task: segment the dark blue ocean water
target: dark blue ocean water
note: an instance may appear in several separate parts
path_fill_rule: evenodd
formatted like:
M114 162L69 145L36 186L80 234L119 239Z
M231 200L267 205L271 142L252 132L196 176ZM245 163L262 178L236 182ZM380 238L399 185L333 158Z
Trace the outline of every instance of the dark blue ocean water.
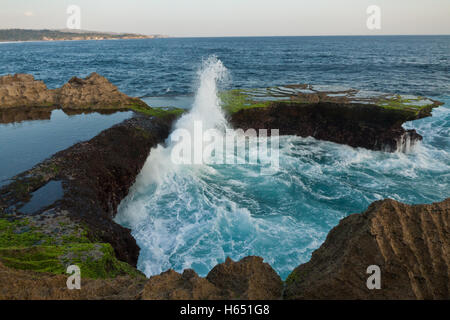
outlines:
M31 73L52 87L60 86L73 76L85 76L94 71L104 75L127 94L142 97L155 106L170 104L189 108L198 87L198 72L203 59L216 55L229 71L230 79L224 84L224 88L247 87L262 87L295 83L341 85L367 90L422 95L445 101L446 105L433 111L433 117L407 123L405 127L414 128L425 137L423 141L412 153L385 153L353 148L310 138L282 137L280 141L280 171L274 176L260 176L258 167L240 166L203 166L199 168L187 168L168 174L158 183L135 189L131 197L121 207L117 220L131 228L141 250L139 266L148 276L172 268L179 271L185 268L193 268L202 275L228 256L238 259L247 255L260 255L285 278L295 266L308 260L313 250L318 248L331 228L347 215L365 210L372 201L389 197L409 203L426 203L442 200L450 195L450 80L449 72L450 36L388 36L384 37L311 37L178 39L48 42L0 44L0 74L22 72ZM28 154L43 157L40 144L27 144L25 132L0 125L0 131L12 138L0 140L12 151L15 143ZM51 145L58 145L62 133L50 134L52 128L41 127L33 131ZM81 139L68 120L67 130L73 133L71 140ZM99 130L110 124L103 118L98 118ZM0 158L13 162L17 159L0 154ZM7 168L6 160L1 160L0 168Z
M450 36L380 36L376 37L273 37L251 38L193 38L137 40L52 42L14 43L0 43L0 74L23 72L33 74L51 87L59 86L74 76L85 76L94 71L104 75L126 93L135 96L185 95L196 91L196 73L203 59L214 54L222 61L232 74L232 87L262 87L292 83L342 84L355 88L436 96L449 92L449 68Z

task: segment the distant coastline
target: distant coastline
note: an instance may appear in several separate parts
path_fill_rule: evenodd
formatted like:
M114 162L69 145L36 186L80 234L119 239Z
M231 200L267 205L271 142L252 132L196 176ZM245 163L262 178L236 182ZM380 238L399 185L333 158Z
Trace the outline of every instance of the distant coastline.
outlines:
M0 42L21 42L44 41L62 41L97 40L108 40L131 39L145 39L168 38L164 35L148 35L128 33L122 33L102 32L78 30L68 30L70 29L57 30L41 29L43 30L25 29L0 29Z

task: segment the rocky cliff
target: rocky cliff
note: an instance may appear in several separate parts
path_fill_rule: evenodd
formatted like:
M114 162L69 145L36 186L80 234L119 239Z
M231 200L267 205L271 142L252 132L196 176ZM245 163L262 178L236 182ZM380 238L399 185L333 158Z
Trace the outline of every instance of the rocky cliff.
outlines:
M325 140L347 145L375 150L390 151L407 151L418 141L423 138L414 130L405 130L401 125L406 122L430 116L432 108L439 106L441 102L422 97L365 92L351 89L306 85L291 85L262 89L251 89L233 90L222 93L223 106L229 117L230 121L235 128L241 128L245 130L250 128L261 129L279 129L280 135L296 135L304 137L311 136L321 140Z
M350 215L331 231L325 243L313 253L311 261L296 268L283 285L275 271L259 257L249 257L237 262L230 260L213 268L205 279L190 269L180 274L170 270L148 280L135 268L139 249L129 230L115 223L113 219L120 201L125 197L148 156L150 149L166 139L179 112L152 109L144 104L122 94L104 78L94 74L85 79L74 78L60 89L48 90L44 84L26 75L0 77L1 107L11 111L14 106L43 108L44 115L58 105L68 110L90 108L132 109L139 112L135 117L104 131L89 141L76 144L12 179L10 184L0 189L0 298L49 299L113 299L117 298L164 299L354 299L449 299L450 277L450 199L434 204L412 206L389 200L374 202L365 213ZM300 130L311 130L312 134L331 140L331 132L342 143L363 143L358 136L363 132L370 132L364 138L371 142L366 147L383 146L376 140L383 136L382 128L387 130L386 141L406 134L398 128L405 119L414 119L429 115L436 102L408 99L419 105L405 105L405 99L384 106L382 98L374 105L321 95L308 94L289 102L272 100L253 104L245 100L229 105L228 111L234 125L261 127L284 126L286 134L300 134ZM47 187L51 183L58 183L63 194L52 203L24 210L33 200L34 193ZM83 290L67 293L64 284L66 266L78 264L83 271ZM367 269L372 264L381 269L381 290L369 290L366 285ZM344 121L341 130L336 119Z
M314 252L310 261L296 268L284 283L270 266L258 257L247 257L236 263L229 259L213 268L205 278L201 278L192 270L186 270L181 274L171 270L147 279L138 273L122 272L109 279L93 279L89 276L82 278L82 290L68 291L64 283L68 276L21 270L21 266L8 267L0 262L0 299L148 299L152 300L181 299L203 300L208 299L401 299L450 299L449 249L450 198L442 202L425 205L407 205L392 200L376 201L364 213L351 215L344 219L330 232L325 243ZM366 285L369 275L366 271L369 265L378 265L381 271L381 289L369 290Z
M296 268L286 281L284 299L450 299L450 198L442 202L423 205L408 205L392 200L376 201L364 213L351 215L342 220L329 234L324 244L314 252L310 261ZM381 289L369 290L366 285L368 277L367 268L373 264L380 268Z
M10 236L0 237L0 258L6 266L14 266L43 271L47 270L61 272L68 263L83 260L83 255L99 257L96 261L96 265L86 265L87 270L92 270L94 276L112 275L126 271L127 267L117 262L111 263L115 258L132 266L136 265L139 249L129 230L113 222L118 204L125 197L141 169L151 149L168 136L175 115L169 113L163 117L152 117L145 115L138 115L101 133L89 141L76 144L29 170L13 178L10 184L0 188L0 225L2 233ZM25 206L33 201L33 194L53 182L61 185L61 197L54 202L35 207L31 210L25 210ZM55 265L51 265L49 269L38 261L43 255L55 260ZM113 266L110 270L102 270L98 264L109 263ZM16 250L17 245L23 253ZM110 248L115 251L111 255ZM112 260L108 262L110 255Z
M366 212L349 216L331 231L325 243L313 253L311 261L296 268L284 283L284 293L279 277L270 266L257 257L250 257L237 262L229 260L213 268L206 278L202 278L190 269L181 274L171 271L152 277L147 283L135 266L140 251L128 230L112 221L118 205L125 196L144 163L151 148L165 139L176 116L170 113L163 117L140 115L104 131L92 140L74 145L31 169L13 178L12 183L0 189L0 276L15 278L3 285L0 294L3 298L96 298L189 299L277 299L281 297L291 299L448 299L450 284L450 198L440 203L421 205L407 205L391 200L378 201L371 205ZM38 207L32 212L25 213L23 209L33 198L33 194L51 182L61 182L63 195L52 204ZM66 294L61 286L66 266L76 264L81 267L87 280L88 290L75 294ZM381 290L369 290L366 285L369 265L378 265L381 271ZM123 286L124 296L112 295ZM44 294L39 286L49 286Z
M116 107L123 108L129 105L140 104L140 99L132 98L119 91L117 87L110 83L106 78L101 76L96 73L93 73L84 79L73 77L59 89L55 90L55 102L63 109L74 109L83 108L98 109Z
M201 278L191 269L186 270L181 274L171 270L150 278L145 287L140 297L141 299L158 300L215 300L219 299L226 300L236 299L253 300L269 300L280 299L283 286L280 278L270 265L264 263L262 258L253 256L247 257L238 262L234 262L229 258L223 263L216 266L210 271L206 278Z

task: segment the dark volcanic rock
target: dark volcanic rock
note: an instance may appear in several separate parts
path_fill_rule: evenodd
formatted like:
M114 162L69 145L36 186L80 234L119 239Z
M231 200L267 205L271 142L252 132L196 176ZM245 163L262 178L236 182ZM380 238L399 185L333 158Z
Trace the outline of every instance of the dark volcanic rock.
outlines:
M231 115L230 120L235 128L241 128L245 130L250 128L267 129L278 129L281 135L296 135L304 137L311 136L321 140L325 140L356 147L361 147L374 150L395 151L402 148L407 137L413 143L423 138L413 130L406 130L401 126L404 122L415 119L407 116L401 111L379 108L362 104L360 105L340 104L329 102L325 102L313 104L281 103L273 102L269 107L261 108L243 109Z
M31 215L38 217L43 212L67 213L70 218L86 228L88 232L88 237L94 242L102 242L111 244L115 251L117 258L135 266L139 253L139 249L129 230L117 224L113 220L120 201L127 195L129 190L143 166L151 148L163 141L169 134L172 122L177 115L169 115L160 118L141 115L136 116L104 131L89 141L76 144L70 148L55 154L52 158L13 178L11 184L0 188L0 211L4 211L9 215L22 216L21 207L30 200L31 193L39 189L51 181L62 181L65 196L49 207L40 209Z
M363 214L355 214L345 218L329 234L324 244L314 252L310 261L296 268L287 280L284 295L285 299L450 299L450 198L442 202L426 205L407 205L391 200L376 201ZM365 284L369 276L366 272L369 265L378 265L381 270L381 289L369 290Z
M302 84L276 87L255 89L237 89L221 93L223 107L228 114L230 121L235 128L250 129L269 129L279 129L280 135L296 135L304 137L311 136L318 139L349 145L353 147L362 147L373 150L394 151L408 151L418 141L423 138L413 130L406 130L401 126L405 122L431 116L431 110L443 103L425 97L397 95L381 93L359 91L354 89L332 88Z
M126 121L103 132L87 143L80 143L55 155L63 169L63 173L70 179L66 185L66 195L62 202L62 207L75 215L89 226L93 237L98 237L103 241L111 244L115 250L118 258L135 266L139 253L139 249L134 238L130 235L130 231L112 221L116 213L117 207L126 195L143 166L151 148L163 141L169 135L172 119L167 118L163 120L156 118L150 120L143 115Z
M150 278L140 298L152 300L158 299L181 300L191 299L200 300L204 300L208 299L212 300L221 299L269 300L280 299L282 292L282 282L280 278L270 265L263 262L263 258L251 256L245 258L238 262L234 262L228 257L226 262L218 265L212 269L206 278L201 278L192 270L185 270L182 275L172 270Z

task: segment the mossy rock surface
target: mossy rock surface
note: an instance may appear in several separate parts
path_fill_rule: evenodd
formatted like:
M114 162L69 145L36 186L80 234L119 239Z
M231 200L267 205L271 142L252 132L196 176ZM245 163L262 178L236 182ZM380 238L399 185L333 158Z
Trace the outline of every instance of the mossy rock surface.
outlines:
M141 100L137 100L136 103L127 106L127 108L138 113L143 114L154 117L162 118L174 116L179 116L185 112L186 111L185 109L170 107L163 107L153 108L149 106Z
M264 88L248 89L237 89L221 92L220 96L223 103L223 108L227 113L232 114L244 109L260 108L268 107L276 103L278 105L285 103L290 105L295 104L299 105L325 102L346 105L369 105L386 109L406 112L412 116L417 117L430 113L431 109L443 103L425 97L408 95L403 95L363 91L336 86L321 86L302 84Z
M54 233L44 228L36 225L32 219L24 218L13 220L0 217L0 261L7 267L23 270L29 270L39 272L47 272L57 274L65 274L68 265L77 265L81 270L82 277L91 278L114 278L120 275L128 275L141 277L144 275L128 264L117 259L111 245L106 243L92 243L87 236L87 230L78 225L69 223L65 225L61 221L59 231Z

